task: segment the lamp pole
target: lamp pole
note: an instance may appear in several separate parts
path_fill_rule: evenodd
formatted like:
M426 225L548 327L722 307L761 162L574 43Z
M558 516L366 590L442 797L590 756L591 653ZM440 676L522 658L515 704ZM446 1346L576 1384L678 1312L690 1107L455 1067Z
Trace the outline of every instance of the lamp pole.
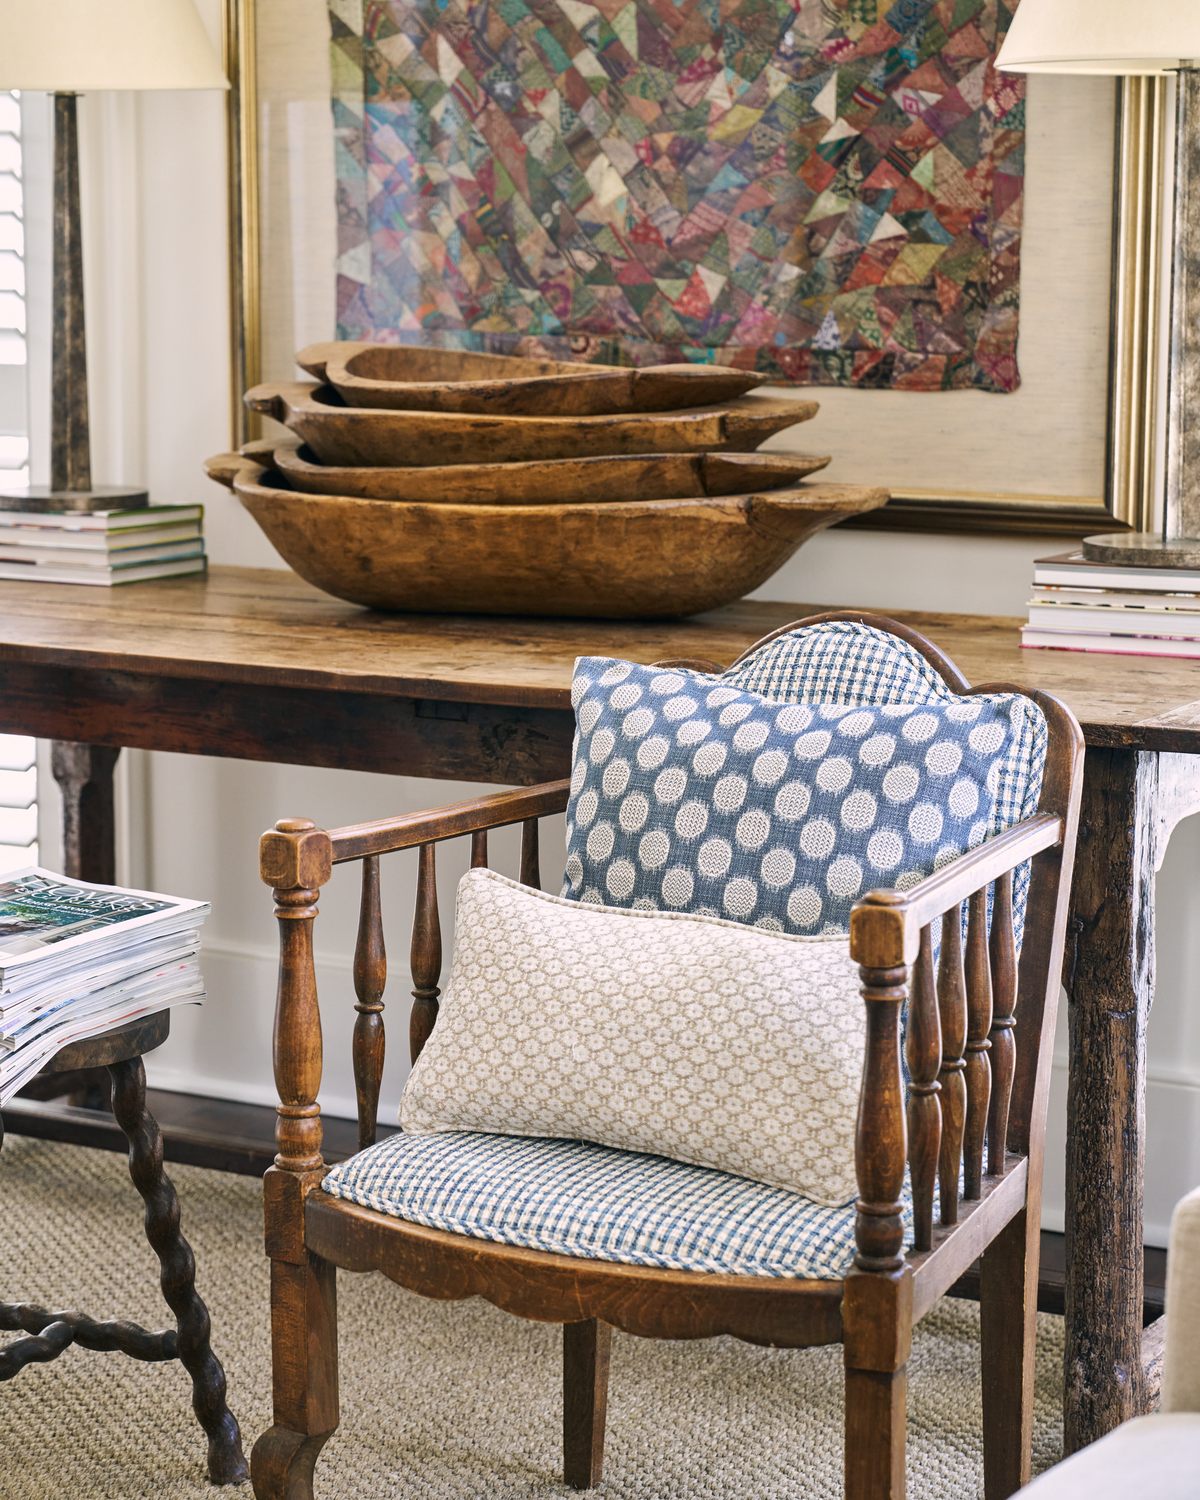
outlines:
M1191 542L1191 552L1200 558L1200 70L1194 63L1177 74L1177 123L1175 167L1174 228L1164 544L1174 537Z
M81 220L76 95L72 92L54 94L53 316L52 323L52 390L51 491L90 492L91 485Z

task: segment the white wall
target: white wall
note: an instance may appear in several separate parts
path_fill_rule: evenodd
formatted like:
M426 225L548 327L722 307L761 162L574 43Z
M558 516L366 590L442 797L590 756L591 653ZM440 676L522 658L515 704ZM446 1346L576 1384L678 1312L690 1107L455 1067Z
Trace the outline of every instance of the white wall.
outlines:
M204 503L210 554L217 563L278 567L276 555L231 495L203 478L202 459L228 447L227 285L223 105L216 95L150 95L120 101L87 100L85 122L90 133L89 288L93 364L108 386L94 409L107 434L97 434L97 479L149 482L155 499ZM204 965L211 995L203 1010L178 1018L172 1040L148 1062L151 1081L158 1086L266 1103L274 1100L270 1058L275 942L269 894L257 879L257 834L281 816L305 815L328 827L452 800L474 789L461 785L222 760L125 753L121 784L127 817L121 851L122 879L213 900ZM758 593L793 602L1022 614L1032 559L1053 547L1045 541L829 532L810 543ZM1160 879L1159 997L1151 1027L1146 1238L1164 1244L1171 1204L1200 1179L1200 1007L1196 1001L1200 932L1187 918L1200 893L1200 819L1192 819L1175 836ZM350 970L357 902L352 876L341 870L324 895L316 939L327 1043L324 1105L332 1114L354 1114L349 1049L353 996ZM383 871L393 959L391 1047L385 1080L384 1111L394 1112L405 1073L408 926L412 877L408 856L393 856ZM1059 1030L1045 1223L1061 1229L1065 1024ZM449 860L440 879L444 917L450 914L456 869ZM561 853L547 847L542 860L548 888L555 882ZM201 9L215 36L219 20L217 0L202 0ZM516 844L510 839L496 863L513 870ZM104 229L105 194L121 214Z

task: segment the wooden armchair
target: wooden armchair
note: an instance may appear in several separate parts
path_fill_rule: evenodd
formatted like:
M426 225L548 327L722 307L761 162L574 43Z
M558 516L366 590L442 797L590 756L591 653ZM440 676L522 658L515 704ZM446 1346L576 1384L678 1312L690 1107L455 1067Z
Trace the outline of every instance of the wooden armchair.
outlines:
M538 819L567 807L567 781L490 796L418 814L324 832L302 818L284 820L261 838L261 878L274 888L282 944L275 1035L279 1154L265 1181L266 1248L272 1262L274 1424L255 1444L251 1473L258 1500L310 1497L315 1459L338 1423L335 1269L378 1271L423 1296L446 1300L479 1296L519 1316L564 1325L564 1447L566 1483L584 1489L601 1480L610 1328L648 1337L682 1339L728 1334L753 1343L792 1348L842 1342L845 1368L845 1491L850 1500L892 1500L904 1494L906 1369L913 1326L980 1255L986 1495L995 1500L1015 1492L1029 1477L1041 1183L1050 1062L1083 764L1083 735L1069 710L1043 693L1030 693L1047 718L1050 739L1037 813L906 890L871 890L852 910L849 953L859 967L866 1014L866 1058L857 1122L856 1256L843 1281L730 1275L653 1268L553 1254L427 1228L321 1192L321 1029L314 975L312 928L318 893L337 863L362 865L361 921L356 954L354 1050L361 1150L373 1143L383 1056L384 953L379 904L379 856L410 847L419 851L410 1042L415 1061L437 1022L441 949L434 875L436 844L470 834L473 865L486 865L488 829L522 824L521 882L538 887ZM955 694L1024 690L971 687L933 645L893 621L841 612L798 624L846 619L883 629L914 646ZM1032 860L1024 939L1018 961L1013 925L1013 871ZM902 1212L907 1167L911 1181L914 1241L905 1251ZM907 1102L901 1063L902 1010L907 1002ZM934 923L940 923L940 955L935 974ZM668 664L720 671L705 663Z

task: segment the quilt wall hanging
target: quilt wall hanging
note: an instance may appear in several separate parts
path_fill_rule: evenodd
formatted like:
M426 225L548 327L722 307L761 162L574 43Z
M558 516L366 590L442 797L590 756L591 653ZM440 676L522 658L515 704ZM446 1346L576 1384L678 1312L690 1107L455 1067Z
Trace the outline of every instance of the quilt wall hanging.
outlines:
M780 382L916 389L1016 389L1025 81L993 67L1017 0L468 0L330 0L339 211L338 336L620 362L708 361L764 371Z

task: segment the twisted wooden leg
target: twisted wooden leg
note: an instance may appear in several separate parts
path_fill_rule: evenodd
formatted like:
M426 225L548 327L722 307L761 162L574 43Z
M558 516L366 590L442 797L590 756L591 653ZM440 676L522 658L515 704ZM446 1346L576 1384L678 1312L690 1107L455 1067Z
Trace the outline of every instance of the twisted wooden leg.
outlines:
M145 1230L162 1268L160 1282L165 1300L177 1321L179 1358L193 1381L193 1409L208 1438L208 1473L214 1484L238 1483L249 1477L238 1425L226 1404L226 1382L222 1366L210 1349L210 1315L194 1287L195 1265L193 1252L179 1230L180 1210L176 1192L163 1170L162 1137L156 1122L145 1107L145 1073L140 1057L111 1065L113 1114L128 1140L130 1177L145 1203Z
M72 1329L63 1321L48 1323L39 1333L13 1341L0 1350L0 1381L11 1379L30 1363L43 1363L53 1361L73 1342L74 1336Z
M0 1352L0 1381L9 1379L28 1363L49 1361L72 1344L98 1352L119 1351L143 1362L160 1362L177 1358L177 1335L174 1330L150 1331L125 1320L98 1321L76 1311L51 1311L31 1303L12 1304L0 1303L0 1331L23 1330L32 1337L11 1341Z

